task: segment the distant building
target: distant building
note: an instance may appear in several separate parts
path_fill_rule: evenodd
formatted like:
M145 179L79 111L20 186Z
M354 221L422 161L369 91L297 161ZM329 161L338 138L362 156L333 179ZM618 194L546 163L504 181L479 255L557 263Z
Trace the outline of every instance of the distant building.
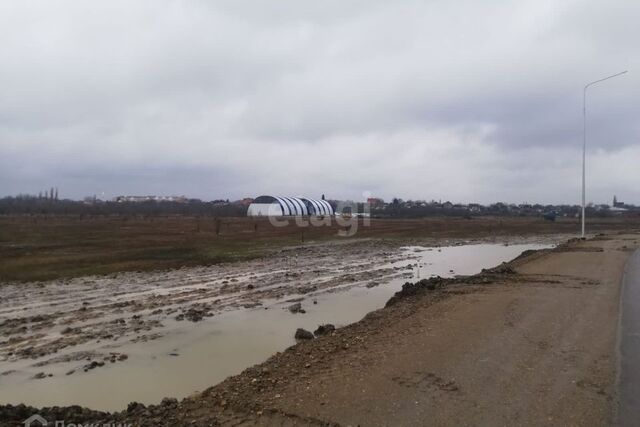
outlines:
M97 199L96 195L92 195L94 196L90 196L84 197L83 202L84 204L91 205L103 202L101 200Z
M622 208L625 206L624 202L619 202L616 195L614 195L613 200L613 207L616 208Z
M619 201L615 195L614 194L613 201L613 205L610 210L611 211L619 213L627 211L636 209L636 207L632 205L629 205L623 202Z
M384 207L384 200L380 198L371 197L367 199L367 203L369 204L371 208L380 208Z
M116 202L122 203L126 202L133 203L152 202L150 201L159 202L168 202L181 203L185 203L189 200L184 196L128 196L118 196L113 199Z
M249 206L247 212L247 216L309 216L334 215L333 207L327 201L301 197L294 197L272 196L264 195L256 198Z

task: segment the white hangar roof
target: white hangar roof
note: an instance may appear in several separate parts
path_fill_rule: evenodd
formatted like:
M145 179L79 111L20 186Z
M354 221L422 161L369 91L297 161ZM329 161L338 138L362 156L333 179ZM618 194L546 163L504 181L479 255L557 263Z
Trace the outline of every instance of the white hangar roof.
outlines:
M272 196L264 195L256 198L250 205L247 212L247 216L308 216L333 215L334 211L331 205L325 200L320 200L303 197Z

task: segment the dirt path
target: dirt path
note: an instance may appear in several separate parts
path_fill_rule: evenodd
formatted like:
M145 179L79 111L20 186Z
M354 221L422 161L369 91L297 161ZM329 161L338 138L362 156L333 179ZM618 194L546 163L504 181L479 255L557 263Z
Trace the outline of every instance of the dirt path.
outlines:
M469 425L610 425L615 407L616 343L621 275L625 261L640 241L639 235L611 235L584 242L576 242L514 262L515 273L508 268L467 279L432 280L408 289L392 304L331 335L298 344L196 396L180 401L167 400L157 406L131 405L127 413L104 415L141 425L358 425L366 426Z

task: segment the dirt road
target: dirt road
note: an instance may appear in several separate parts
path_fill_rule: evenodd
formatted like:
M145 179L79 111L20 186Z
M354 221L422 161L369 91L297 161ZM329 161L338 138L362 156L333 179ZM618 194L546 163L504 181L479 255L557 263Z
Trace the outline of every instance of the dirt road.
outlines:
M604 235L589 241L572 243L515 261L510 267L468 278L445 280L433 279L407 288L384 309L370 313L361 321L314 340L302 342L204 392L179 402L167 399L161 405L148 407L132 404L124 413L83 415L121 420L140 425L356 425L368 426L475 425L610 425L616 408L616 347L621 277L626 260L640 242L640 235ZM51 416L73 417L78 412L68 408L46 413ZM17 409L4 407L6 417Z
M300 416L347 425L607 425L611 422L615 400L616 338L621 273L631 247L637 247L637 236L617 236L572 245L559 252L552 252L517 267L519 275L490 285L474 286L467 284L449 286L437 294L407 299L386 313L377 313L368 326L358 325L342 335L349 348L329 358L303 356L313 368L288 375L289 381L273 390L252 396L260 405ZM297 350L301 354L324 347L320 340Z
M611 421L615 405L616 339L621 272L631 249L637 246L638 236L614 236L570 245L558 251L553 251L516 267L519 274L491 280L490 284L453 284L440 290L404 300L331 337L300 345L266 364L271 382L265 386L263 377L250 372L212 389L193 403L211 400L237 409L254 406L256 410L273 409L302 418L344 425L608 425ZM234 400L233 389L243 392Z
M621 294L621 308L619 331L619 361L617 383L619 405L616 420L617 424L622 427L630 427L638 425L640 418L640 366L638 362L640 358L640 251L635 251L627 263L623 280Z

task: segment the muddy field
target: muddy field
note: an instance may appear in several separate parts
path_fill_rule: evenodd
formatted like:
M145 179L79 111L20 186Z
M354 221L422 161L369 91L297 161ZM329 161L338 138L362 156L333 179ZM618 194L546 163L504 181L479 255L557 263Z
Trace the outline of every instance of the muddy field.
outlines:
M460 239L489 238L504 236L536 236L550 234L574 233L580 228L577 219L561 218L555 222L546 221L541 218L513 217L495 218L491 217L398 219L372 219L367 227L359 220L354 236L347 238L339 236L337 232L352 229L339 225L334 219L330 225L318 227L299 227L292 221L288 226L275 227L265 219L241 218L129 216L100 217L82 216L0 216L0 282L13 281L31 281L114 273L124 271L146 271L249 260L267 256L287 246L333 241L339 242L370 238L391 240L456 238ZM640 217L589 218L588 228L591 232L640 227Z
M266 251L224 262L157 270L162 264L150 264L154 271L138 270L37 281L0 280L0 403L25 403L36 406L80 404L97 410L119 411L132 401L156 404L166 397L182 398L205 389L295 344L294 333L299 327L312 336L357 322L367 313L382 307L405 282L438 276L445 277L474 274L515 257L525 250L542 248L572 237L560 231L574 228L573 222L548 223L530 219L429 220L377 224L365 234L349 239L307 235L303 243L282 236L269 238ZM4 266L17 262L27 270L47 262L41 256L44 252L60 263L55 275L74 270L74 261L84 245L62 240L57 244L45 243L61 230L34 237L18 227L11 233L26 242L18 252L14 243L4 243L4 251L14 255ZM240 219L234 235L230 226L224 251L234 251L238 242L252 242L259 246L260 238L239 238L248 222ZM108 250L111 240L94 238L93 257ZM630 227L634 224L605 221L599 226ZM159 239L188 234L174 230L159 235ZM530 230L552 229L552 234L530 236ZM132 232L151 236L151 230L136 226ZM107 270L116 267L107 256L104 264ZM331 325L324 331L319 325ZM220 236L214 244L222 245Z
M239 263L152 272L126 272L103 276L93 276L34 283L0 283L0 317L3 321L0 325L3 335L9 339L0 343L0 356L5 362L25 358L40 358L95 340L114 342L153 340L160 336L165 323L172 321L198 322L226 310L260 307L267 300L280 300L292 295L300 296L332 289L339 286L375 280L377 284L405 274L397 268L383 266L408 257L390 246L373 242L362 242L345 248L327 245L282 250L279 256ZM52 359L41 366L57 361ZM110 343L108 347L113 348L118 345Z
M615 405L615 336L620 279L626 258L638 245L638 235L600 236L588 242L573 241L550 250L528 251L512 262L470 277L450 270L450 280L432 276L416 281L421 260L433 260L433 271L438 271L437 254L449 253L446 264L466 253L481 254L495 250L520 252L522 247L507 241L499 245L482 244L453 246L397 248L398 262L388 257L389 265L405 265L393 274L415 278L382 308L367 315L360 321L343 327L318 329L314 339L303 340L215 386L180 401L169 397L154 405L130 403L124 411L108 413L67 406L39 410L46 417L70 422L115 420L141 426L178 425L424 425L425 418L437 425L549 425L609 425ZM37 410L23 405L0 405L0 413L15 426ZM314 291L306 295L296 314L288 311L295 299L278 306L290 319L313 314ZM376 281L369 276L353 288L374 290L386 288L382 283L369 289L365 284ZM392 247L379 248L382 258L394 252ZM189 325L199 325L225 315L217 315ZM31 384L42 384L55 378L32 379ZM269 312L276 312L276 305L266 303ZM316 294L319 306L324 301L321 294ZM170 369L157 374L171 377ZM83 374L89 376L107 365Z
M359 240L348 242L329 242L283 249L267 258L205 267L191 267L153 272L125 272L108 275L25 283L3 283L0 287L0 374L3 378L0 398L12 403L24 401L34 404L69 404L78 403L98 409L119 410L132 400L153 403L168 395L182 397L207 387L293 344L293 333L298 326L314 330L319 324L330 323L339 327L358 320L369 311L382 307L388 298L406 281L424 277L469 274L519 255L523 250L557 241L559 235L535 239L524 245L522 239L501 239L500 243L487 244L486 240L422 240L422 246L403 246L401 241ZM134 380L136 384L116 392L124 384ZM158 379L159 372L172 371ZM213 364L205 373L199 370Z

